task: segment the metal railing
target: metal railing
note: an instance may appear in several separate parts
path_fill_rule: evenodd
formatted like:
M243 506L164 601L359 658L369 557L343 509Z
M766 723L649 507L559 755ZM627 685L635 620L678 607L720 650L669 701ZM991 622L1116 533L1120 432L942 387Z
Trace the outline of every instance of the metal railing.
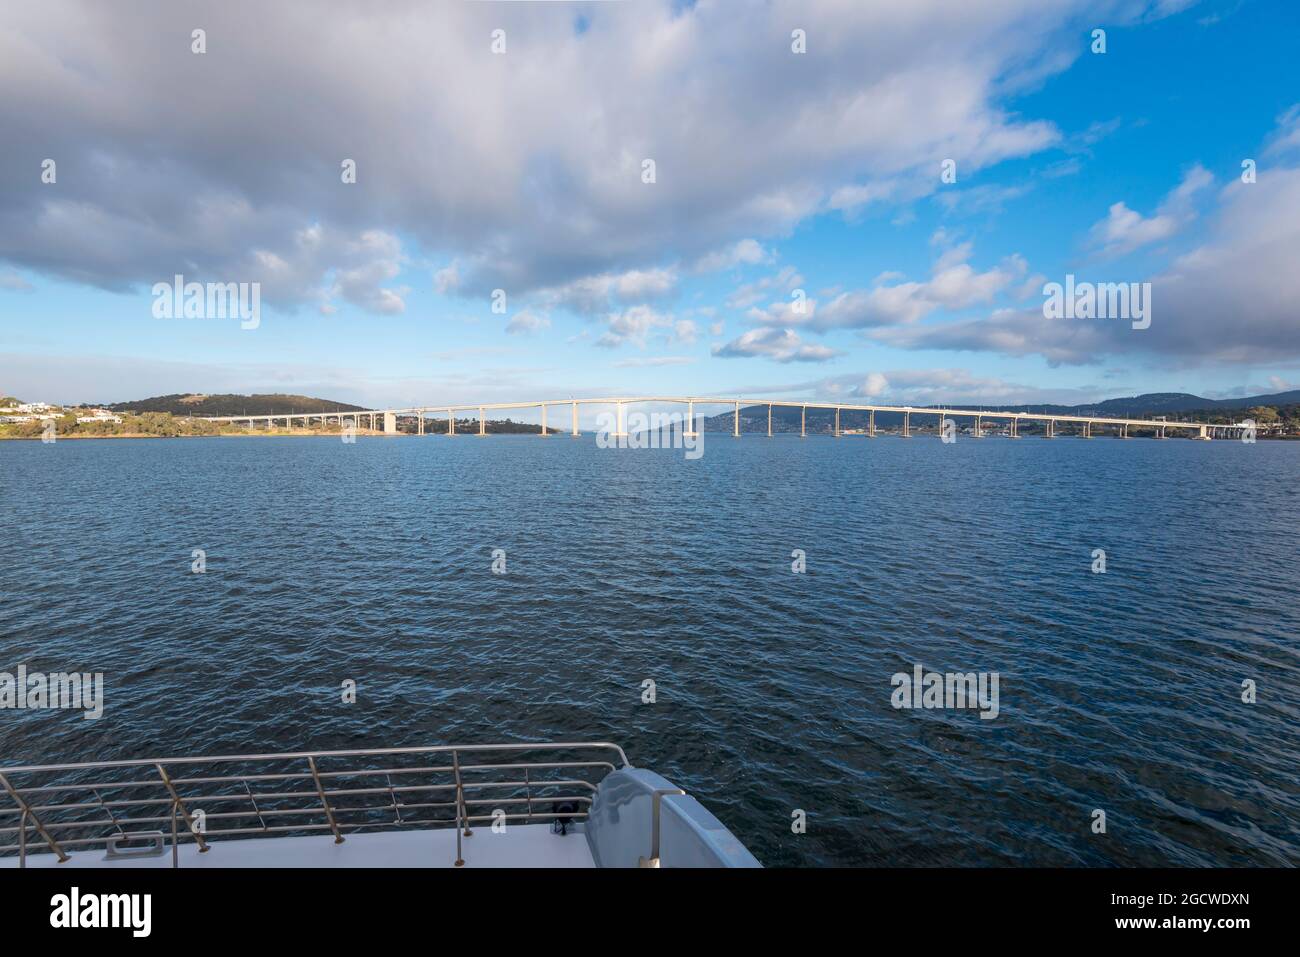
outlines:
M461 745L107 761L0 768L0 856L18 855L20 868L37 847L66 861L69 851L104 846L110 857L162 854L164 827L170 830L173 866L179 866L179 842L192 840L202 854L213 849L214 841L229 837L331 833L336 844L361 831L456 827L458 866L463 863L461 839L475 822L501 820L533 823L564 818L585 820L599 780L610 771L629 765L621 746L606 742L549 742L522 744ZM118 844L149 841L157 848L121 852Z

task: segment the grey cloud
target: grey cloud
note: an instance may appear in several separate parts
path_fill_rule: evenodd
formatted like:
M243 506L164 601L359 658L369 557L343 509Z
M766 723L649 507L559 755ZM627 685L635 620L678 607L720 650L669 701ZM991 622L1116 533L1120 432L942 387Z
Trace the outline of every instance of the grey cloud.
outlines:
M1003 77L1044 63L1061 69L1052 41L1069 35L1083 0L1045 11L1037 0L1009 0L977 10L917 2L891 14L866 4L753 3L746 11L707 3L683 10L671 2L602 5L587 11L588 29L579 35L552 4L383 4L255 3L117 4L49 0L39 5L7 4L0 13L0 120L8 145L0 161L0 260L117 291L183 271L200 280L242 278L272 264L266 295L287 304L319 304L337 270L337 295L366 309L395 312L402 293L389 288L391 249L368 262L348 261L348 249L376 233L415 241L423 254L457 260L456 289L469 296L504 287L511 295L668 262L694 263L743 236L772 236L824 207L835 189L930 168L936 157L957 156L967 171L1040 149L1057 138L1051 126L1002 114L992 105ZM792 56L787 43L791 21L807 30L817 55ZM491 55L488 34L497 26L508 31L508 54ZM207 31L207 54L190 53L190 31L200 22ZM300 246L304 233L319 227L327 241L312 254ZM657 162L658 182L642 184L639 163L648 156ZM58 183L39 183L40 161L58 161ZM356 160L357 183L340 183L340 162ZM1145 8L1136 2L1117 6L1117 21Z

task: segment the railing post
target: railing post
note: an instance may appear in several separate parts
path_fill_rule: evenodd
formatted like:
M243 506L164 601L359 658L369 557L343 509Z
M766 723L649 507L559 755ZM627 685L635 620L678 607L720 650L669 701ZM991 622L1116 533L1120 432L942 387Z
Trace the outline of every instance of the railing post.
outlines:
M67 862L68 857L57 842L48 832L38 817L4 775L0 773L0 784L22 810L26 816L30 816L37 831L46 841L59 859L59 863Z
M23 808L20 818L19 845L19 868L23 870L26 866L26 841L27 821L30 813L28 809Z
M468 814L464 804L463 787L458 758L458 751L453 750L453 760L454 774L457 788L458 802L458 808L464 819L464 836L472 836L472 831L469 826Z
M308 755L308 760L317 792L320 798L331 830L334 836L336 844L342 844L344 840L336 821L323 789L314 757Z
M195 827L192 818L172 783L170 778L161 763L154 764L173 800L177 802L189 828L194 836L202 854L210 849L209 848L202 835Z
M177 816L179 801L174 799L172 802L171 825L172 839L172 863L173 869L178 869L179 865L178 826Z

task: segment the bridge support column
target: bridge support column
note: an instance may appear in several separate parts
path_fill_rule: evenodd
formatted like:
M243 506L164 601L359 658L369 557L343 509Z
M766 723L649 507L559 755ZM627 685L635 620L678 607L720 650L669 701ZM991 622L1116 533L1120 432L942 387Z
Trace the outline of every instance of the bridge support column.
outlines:
M977 415L975 420L974 437L976 438L980 438L984 437L982 430L982 424L981 417Z
M479 407L479 426L478 437L486 437L485 424L485 411L483 407Z
M1045 438L1051 439L1055 437L1054 429L1055 423L1053 419L1047 419L1045 425Z
M806 438L806 413L807 407L804 405L801 412L801 438Z
M734 408L733 431L733 437L739 438L740 434L739 427L739 401L736 400Z
M903 425L901 434L904 438L911 437L910 428L910 411L904 413Z
M397 434L397 428L396 414L391 412L383 412L384 420L384 434Z
M1083 428L1083 436L1085 439L1089 439L1092 437L1091 430L1091 423L1085 420Z
M835 410L835 421L834 436L839 439L842 435L841 430L841 410L838 406Z
M1121 423L1120 439L1129 439L1128 431L1128 427L1127 423Z
M873 409L869 411L867 436L871 438L876 437L875 414L875 410Z
M684 437L698 437L698 433L695 429L694 405L693 400L688 400L688 406L687 419L683 433Z
M425 415L424 410L420 410L417 414L417 433L419 436L423 436L425 432Z
M540 435L544 438L549 436L547 425L547 407L545 403L540 406L541 410L541 431Z
M1019 438L1018 431L1018 417L1012 417L1011 421L1010 438L1015 439Z
M773 408L771 403L769 403L768 412L767 435L770 439L773 435L772 426L772 418Z
M1208 433L1207 426L1201 425L1199 431L1197 438L1199 440L1210 441L1211 437Z
M578 414L578 406L577 402L572 402L572 430L571 437L575 438L579 437Z

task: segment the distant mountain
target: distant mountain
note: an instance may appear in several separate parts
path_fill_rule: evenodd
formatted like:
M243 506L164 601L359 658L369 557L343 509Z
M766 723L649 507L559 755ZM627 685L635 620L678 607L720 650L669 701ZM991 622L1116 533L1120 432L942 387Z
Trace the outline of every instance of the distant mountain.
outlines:
M1262 406L1277 408L1300 405L1300 389L1281 393L1215 400L1184 393L1156 393L1110 399L1088 405L991 405L976 403L950 403L943 406L1001 412L1021 411L1065 415L1144 418L1160 416L1182 416L1225 421L1234 417L1225 413ZM772 411L773 432L799 432L802 410L797 407L775 407ZM767 431L767 405L741 406L741 432ZM831 433L834 428L834 410L808 409L807 414L807 431L811 434ZM710 432L731 432L733 427L733 411L706 418L704 428ZM861 429L866 427L867 412L845 410L841 414L841 429ZM902 425L902 413L880 413L875 416L878 429L896 429ZM934 428L935 420L913 419L912 428ZM849 404L871 404L855 398ZM941 406L930 405L923 407L938 410Z
M164 412L179 416L279 415L299 413L314 413L358 411L364 407L299 395L283 394L256 394L250 395L228 394L209 395L199 394L174 394L102 406L116 412Z

